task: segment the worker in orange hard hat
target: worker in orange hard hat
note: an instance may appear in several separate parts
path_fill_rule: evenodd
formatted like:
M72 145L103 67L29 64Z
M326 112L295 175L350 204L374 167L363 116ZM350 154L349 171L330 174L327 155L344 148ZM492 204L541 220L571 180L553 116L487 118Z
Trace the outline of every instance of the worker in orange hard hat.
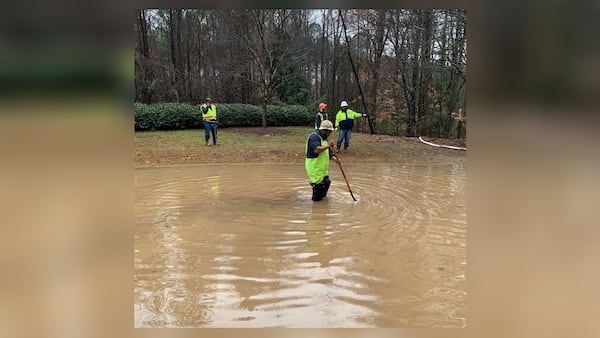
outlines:
M317 131L320 127L322 121L324 120L328 120L328 115L326 111L327 105L328 104L326 104L322 102L319 105L319 109L316 114L315 117L315 128Z

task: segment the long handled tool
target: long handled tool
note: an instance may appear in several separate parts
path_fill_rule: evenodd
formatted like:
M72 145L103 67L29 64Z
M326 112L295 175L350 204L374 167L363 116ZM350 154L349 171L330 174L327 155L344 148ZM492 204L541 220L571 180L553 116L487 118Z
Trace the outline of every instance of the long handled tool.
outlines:
M358 200L355 198L351 189L347 178L344 170L340 161L335 161L337 162L345 180L347 187L350 193L353 200L356 201ZM340 159L337 153L334 148L335 147L330 147L334 154L338 159L338 160Z

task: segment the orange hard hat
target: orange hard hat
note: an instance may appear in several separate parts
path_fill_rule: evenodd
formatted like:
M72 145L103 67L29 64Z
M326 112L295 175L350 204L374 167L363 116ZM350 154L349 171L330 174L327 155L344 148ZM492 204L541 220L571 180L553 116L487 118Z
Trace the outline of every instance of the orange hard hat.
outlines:
M324 103L320 103L319 106L319 110L323 110L326 109L327 105Z

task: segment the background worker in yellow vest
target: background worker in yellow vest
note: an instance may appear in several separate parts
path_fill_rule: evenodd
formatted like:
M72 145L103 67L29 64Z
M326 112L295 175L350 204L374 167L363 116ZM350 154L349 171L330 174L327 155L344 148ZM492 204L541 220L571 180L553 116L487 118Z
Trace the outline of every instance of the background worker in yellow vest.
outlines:
M212 102L210 98L206 98L206 103L201 106L202 116L204 122L205 132L205 141L207 146L211 145L209 142L210 133L212 132L212 144L215 145L217 144L217 111L216 107Z
M367 115L356 112L348 108L348 104L346 101L342 101L340 105L340 109L338 112L337 111L335 125L337 131L339 127L339 132L338 136L337 145L338 153L341 149L342 140L344 142L344 150L346 150L349 145L355 118L366 117Z
M318 130L323 120L328 120L328 115L326 111L326 109L327 105L323 102L319 104L319 109L316 114L315 119L315 129Z
M328 120L323 120L318 130L314 131L308 136L306 144L306 151L305 168L309 178L313 190L312 201L319 201L326 196L331 183L328 171L330 159L339 160L330 149L334 147L334 141L327 141L327 139L334 129L332 122Z

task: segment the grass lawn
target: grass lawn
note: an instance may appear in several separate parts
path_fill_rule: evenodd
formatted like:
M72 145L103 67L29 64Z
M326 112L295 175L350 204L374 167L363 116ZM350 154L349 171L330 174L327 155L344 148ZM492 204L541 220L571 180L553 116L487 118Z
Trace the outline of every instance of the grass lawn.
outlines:
M208 163L304 163L305 153L305 143L308 135L314 130L310 127L278 127L258 128L254 127L240 128L219 128L218 133L218 146L205 146L204 129L186 130L135 132L135 167ZM383 135L373 135L353 132L350 147L347 152L343 151L340 156L345 163L401 162L427 160L449 156L465 156L466 152L430 147L419 142L417 138L395 137ZM329 137L334 141L338 138L335 132Z

